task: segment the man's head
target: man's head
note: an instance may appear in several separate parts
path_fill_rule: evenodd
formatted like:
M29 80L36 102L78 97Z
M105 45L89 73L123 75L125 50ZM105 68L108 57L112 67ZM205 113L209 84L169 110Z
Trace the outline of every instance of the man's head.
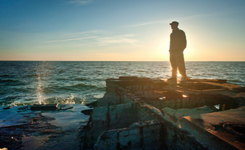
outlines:
M179 23L176 21L174 21L170 23L171 29L175 30L176 29L178 28Z

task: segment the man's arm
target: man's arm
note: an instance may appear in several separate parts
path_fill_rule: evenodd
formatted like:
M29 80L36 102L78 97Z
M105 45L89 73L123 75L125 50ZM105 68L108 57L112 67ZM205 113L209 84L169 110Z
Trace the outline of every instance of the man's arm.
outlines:
M181 30L180 39L179 38L180 42L179 45L180 43L179 47L184 51L184 49L185 49L187 44L185 32Z

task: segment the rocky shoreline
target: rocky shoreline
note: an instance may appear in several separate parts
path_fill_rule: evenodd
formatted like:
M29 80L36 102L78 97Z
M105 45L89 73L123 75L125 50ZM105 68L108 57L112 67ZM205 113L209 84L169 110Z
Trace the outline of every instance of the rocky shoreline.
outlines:
M156 79L132 77L120 77L117 79L106 79L107 86L106 93L103 98L86 106L78 104L74 105L41 105L10 107L0 107L0 113L1 117L0 122L0 148L15 149L33 149L37 150L46 149L94 149L98 150L111 149L181 149L244 149L245 145L245 88L232 84L227 83L223 80L199 79L193 79L186 81L169 82L163 79Z
M16 150L20 149L25 150L33 149L31 150L52 149L80 149L80 132L83 126L87 124L88 116L81 113L81 111L89 108L82 105L76 104L78 105L63 105L63 108L68 108L73 107L73 109L61 110L46 110L48 109L31 110L32 106L15 106L10 109L3 109L4 107L0 108L0 113L1 117L0 122L0 148L6 148L9 150Z
M89 121L86 127L83 149L177 149L244 149L245 145L244 139L245 119L245 88L232 84L226 83L226 80L197 79L193 79L186 81L168 82L167 80L133 77L121 77L117 79L106 79L107 86L106 93L103 98L92 104L94 108Z

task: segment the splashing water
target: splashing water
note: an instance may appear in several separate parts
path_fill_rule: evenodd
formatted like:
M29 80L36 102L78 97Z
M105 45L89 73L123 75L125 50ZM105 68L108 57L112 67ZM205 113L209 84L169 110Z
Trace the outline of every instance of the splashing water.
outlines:
M85 98L83 99L82 100L81 104L85 105L86 103L85 104L86 99Z
M69 98L58 101L60 100L56 99L56 103L65 104L75 104L74 98L74 94L72 92L71 95Z
M70 98L67 99L64 104L75 104L74 98L74 94L72 93Z
M41 87L42 87L42 82L40 76L38 76L37 81L38 79L38 84L36 92L37 92L37 97L39 104L47 104L44 102L44 98L42 92L43 94L43 91Z

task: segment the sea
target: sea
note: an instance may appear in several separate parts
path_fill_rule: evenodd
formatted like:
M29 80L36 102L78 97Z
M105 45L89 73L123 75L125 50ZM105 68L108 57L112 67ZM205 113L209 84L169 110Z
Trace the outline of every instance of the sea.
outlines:
M87 104L102 98L106 91L106 84L105 80L109 78L117 78L121 76L133 76L155 78L161 79L170 78L171 74L171 67L168 61L139 62L131 61L133 62L125 61L118 62L116 61L0 61L0 106L13 106L39 104L52 104L56 103L65 104ZM245 86L245 62L214 62L186 61L186 67L187 75L193 79L226 79L228 83L236 84L241 86Z

